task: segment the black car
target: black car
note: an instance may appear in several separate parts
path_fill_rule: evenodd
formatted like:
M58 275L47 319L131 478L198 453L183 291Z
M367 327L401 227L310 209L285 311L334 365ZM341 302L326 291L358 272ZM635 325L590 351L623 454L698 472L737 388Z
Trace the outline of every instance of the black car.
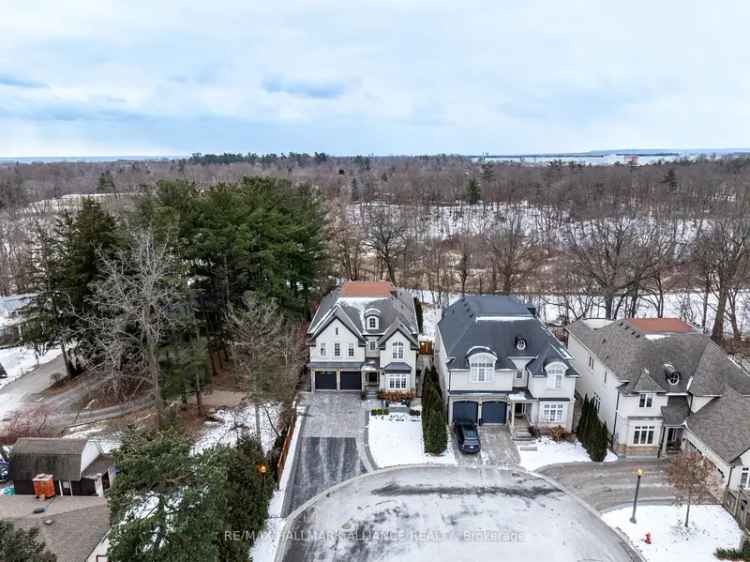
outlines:
M2 364L0 364L0 379L6 378L8 377L7 373L4 368Z
M9 476L9 471L8 464L3 461L0 460L0 483L6 482L8 480Z
M471 454L479 453L481 446L478 432L475 424L471 423L459 422L454 427L458 442L459 450L464 453Z

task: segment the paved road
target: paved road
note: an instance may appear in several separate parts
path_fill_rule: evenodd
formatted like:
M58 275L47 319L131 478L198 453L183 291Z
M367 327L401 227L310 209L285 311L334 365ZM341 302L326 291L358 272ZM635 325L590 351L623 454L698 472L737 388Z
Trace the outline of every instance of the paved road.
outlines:
M635 461L630 460L607 463L576 463L551 465L536 471L553 479L596 509L600 511L628 504L633 501L636 479L634 472L640 467L646 472L641 482L639 497L646 500L660 500L671 501L674 497L674 490L666 478L665 469L667 461L661 460L653 460Z
M48 388L53 382L52 375L56 373L65 374L65 367L62 357L58 356L57 358L47 363L42 364L31 372L22 376L0 389L0 422L6 419L10 413L29 401L36 402L42 400L38 395Z
M409 561L428 562L443 560L485 560L579 562L583 561L631 562L642 560L623 539L594 513L550 482L525 472L494 468L431 465L380 470L349 481L337 488L316 498L315 502L289 520L279 550L286 562L357 560L361 562Z
M295 462L295 470L284 515L286 515L314 496L336 484L365 472L370 466L365 452L364 437L366 413L366 402L362 402L358 394L334 393L319 392L304 395L302 405L307 406Z

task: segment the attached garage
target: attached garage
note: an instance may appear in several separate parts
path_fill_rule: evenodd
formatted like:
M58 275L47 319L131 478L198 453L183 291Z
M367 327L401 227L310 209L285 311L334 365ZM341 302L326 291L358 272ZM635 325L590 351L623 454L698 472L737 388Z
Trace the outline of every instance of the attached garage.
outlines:
M462 422L477 423L478 419L478 403L474 401L458 401L453 403L452 418L453 423Z
M315 390L337 390L337 375L336 371L315 371Z
M360 371L340 371L340 390L362 390L362 375Z
M506 423L507 413L507 406L506 402L498 401L488 401L482 403L482 423L486 424L490 423L495 424L502 424Z

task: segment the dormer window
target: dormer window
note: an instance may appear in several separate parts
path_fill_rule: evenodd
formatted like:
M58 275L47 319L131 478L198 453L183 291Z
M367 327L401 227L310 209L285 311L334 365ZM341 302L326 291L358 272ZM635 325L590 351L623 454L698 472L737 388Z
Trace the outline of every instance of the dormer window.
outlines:
M367 319L367 324L368 330L377 330L378 328L378 318L375 316L369 316Z
M492 381L494 373L495 357L489 354L475 354L470 359L471 380L476 383L484 383Z
M553 389L560 389L562 386L562 382L565 372L567 369L565 365L561 363L554 363L546 367L546 372L548 378L547 383L548 388Z
M520 351L524 351L525 350L527 346L527 342L525 338L521 337L516 337L515 342L515 346L516 350Z
M665 363L664 365L665 377L668 383L673 386L678 385L681 379L681 375L680 372L676 370L674 366L670 363Z

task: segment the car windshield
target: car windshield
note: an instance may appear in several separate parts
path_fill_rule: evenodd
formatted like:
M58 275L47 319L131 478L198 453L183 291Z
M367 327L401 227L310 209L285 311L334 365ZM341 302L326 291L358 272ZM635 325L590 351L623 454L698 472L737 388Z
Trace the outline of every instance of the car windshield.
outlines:
M468 427L464 427L463 430L464 435L465 439L470 440L478 440L478 436L477 431L473 429Z

